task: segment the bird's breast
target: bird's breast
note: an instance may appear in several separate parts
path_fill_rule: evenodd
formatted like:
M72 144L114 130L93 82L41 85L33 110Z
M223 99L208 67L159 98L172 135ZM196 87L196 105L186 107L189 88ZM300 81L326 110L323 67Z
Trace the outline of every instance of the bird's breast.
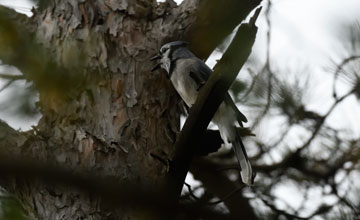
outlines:
M174 87L178 93L187 105L190 107L195 103L198 93L197 89L198 87L196 83L190 75L190 66L192 61L189 59L181 59L183 60L179 60L176 62L176 66L174 69L170 79Z

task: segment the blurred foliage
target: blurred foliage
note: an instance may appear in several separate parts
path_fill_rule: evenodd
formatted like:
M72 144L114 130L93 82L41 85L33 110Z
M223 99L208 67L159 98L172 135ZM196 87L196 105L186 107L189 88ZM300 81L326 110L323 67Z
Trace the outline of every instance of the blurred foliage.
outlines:
M35 108L34 101L38 99L38 92L48 100L59 102L65 101L75 94L81 87L85 85L84 62L82 51L78 49L75 50L79 56L69 58L70 62L77 63L71 66L71 70L56 62L54 57L52 48L45 48L42 44L38 43L34 35L31 30L33 28L31 23L26 22L25 15L21 15L17 14L15 18L10 9L0 6L0 59L2 63L9 66L2 65L0 71L0 78L4 84L0 89L1 92L8 88L14 90L1 105L1 110L12 108L14 113L22 113L18 115L31 116L38 112ZM26 90L22 92L16 90L17 81L26 82ZM39 4L45 5L47 1L38 1ZM16 71L7 67L17 67ZM47 103L43 102L41 106L45 107ZM72 64L68 63L69 67Z
M0 12L0 57L3 63L15 66L22 72L25 80L33 82L38 90L44 90L48 92L53 92L59 95L71 88L78 82L81 74L72 74L65 68L57 64L49 54L52 52L46 49L36 42L34 35L27 31L23 25L14 22L4 13ZM74 71L80 71L80 65L78 70L71 70Z
M20 205L13 197L2 190L0 192L0 219L3 220L25 220L27 219L24 211L21 207Z

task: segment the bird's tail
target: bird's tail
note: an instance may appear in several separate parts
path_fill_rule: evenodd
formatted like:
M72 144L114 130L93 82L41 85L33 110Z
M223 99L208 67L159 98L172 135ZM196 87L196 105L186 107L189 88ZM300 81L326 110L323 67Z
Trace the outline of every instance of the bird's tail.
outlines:
M225 144L231 144L235 152L235 154L240 165L241 171L240 171L242 182L249 186L253 186L254 175L253 171L246 153L245 148L242 142L240 132L234 123L237 119L237 113L234 109L238 111L236 107L231 107L231 105L227 105L224 103L222 103L213 118L213 122L218 126L221 137ZM242 120L238 121L240 126L242 125Z
M244 183L249 186L252 186L253 184L254 179L255 175L254 174L249 160L238 130L235 125L234 127L233 125L233 132L236 133L235 138L236 139L230 143L232 143L235 154L240 165L241 170L240 172L241 178L243 182Z

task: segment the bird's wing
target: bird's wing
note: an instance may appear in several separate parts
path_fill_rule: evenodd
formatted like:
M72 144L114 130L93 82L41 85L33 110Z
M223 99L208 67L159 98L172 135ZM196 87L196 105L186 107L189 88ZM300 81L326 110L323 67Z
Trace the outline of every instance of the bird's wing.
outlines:
M198 63L197 68L199 72L199 74L198 75L206 82L210 76L210 75L212 72L212 71L203 61L199 60L200 61L196 63Z
M199 60L198 60L196 65L194 65L194 68L190 70L190 75L194 80L200 88L204 85L210 76L212 72L212 71L203 61ZM240 126L242 126L242 122L246 122L248 121L244 114L241 113L234 102L233 101L229 93L227 91L224 98L224 102L232 108L236 114L237 120Z
M225 94L224 101L225 103L233 109L236 114L237 119L239 124L241 125L239 126L242 126L242 122L246 122L245 123L248 121L244 114L241 113L234 102L233 101L229 93L228 92Z
M196 59L196 63L195 63L190 70L190 77L195 81L198 86L198 90L204 85L210 76L212 70L202 61L198 59Z

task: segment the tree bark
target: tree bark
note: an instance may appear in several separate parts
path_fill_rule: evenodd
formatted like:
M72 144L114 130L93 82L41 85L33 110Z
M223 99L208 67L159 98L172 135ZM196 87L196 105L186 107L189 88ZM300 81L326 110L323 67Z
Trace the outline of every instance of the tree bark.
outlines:
M199 8L199 1L184 1L179 7L171 0L159 4L154 0L147 1L139 0L96 0L92 1L80 0L53 0L46 8L35 10L28 33L34 33L37 41L48 51L42 57L50 57L55 65L44 65L47 72L53 83L28 70L29 63L8 61L8 64L17 65L28 79L33 81L39 92L42 117L38 125L32 131L23 133L12 130L5 123L0 122L1 133L0 149L12 154L22 156L72 169L75 173L84 171L99 177L114 177L119 183L130 182L151 188L159 183L169 168L165 162L173 157L173 145L179 131L180 108L178 107L179 99L164 73L149 73L153 65L149 60L162 44L170 40L187 39L198 39L199 34L188 34L194 24L198 25L196 12ZM138 219L146 217L143 213L135 212L109 206L90 192L81 192L68 187L61 187L30 179L7 178L1 180L1 184L20 200L30 219L81 219L85 220L116 219ZM202 57L208 56L213 48L224 39L217 37L208 48L200 53ZM81 76L79 81L66 81L62 78L73 77ZM52 70L61 77L53 79L51 75ZM227 31L237 25L227 26ZM35 64L42 65L41 59ZM195 50L202 45L194 45ZM238 17L244 18L245 12ZM245 11L250 12L250 6Z
M157 19L153 22L148 20L157 6L155 1L144 2L140 1L55 1L42 11L37 11L32 19L37 25L36 34L37 40L45 46L58 65L72 71L77 64L83 65L81 70L70 74L84 74L91 79L84 87L71 93L67 93L65 97L40 91L41 112L43 116L36 129L37 135L33 135L21 149L21 153L42 161L48 161L77 170L84 169L99 176L115 176L120 182L124 180L146 185L155 185L167 170L166 165L152 156L151 153L159 155L165 159L170 159L172 152L172 145L179 130L179 111L177 107L178 98L164 74L150 74L152 64L148 58L156 52L164 37L175 30L168 27L171 19ZM5 188L16 195L22 202L32 219L126 219L135 215L119 211L107 210L102 204L99 198L92 198L90 194L82 193L66 188L52 187L37 181L14 182ZM86 59L81 63L77 61L82 59Z

